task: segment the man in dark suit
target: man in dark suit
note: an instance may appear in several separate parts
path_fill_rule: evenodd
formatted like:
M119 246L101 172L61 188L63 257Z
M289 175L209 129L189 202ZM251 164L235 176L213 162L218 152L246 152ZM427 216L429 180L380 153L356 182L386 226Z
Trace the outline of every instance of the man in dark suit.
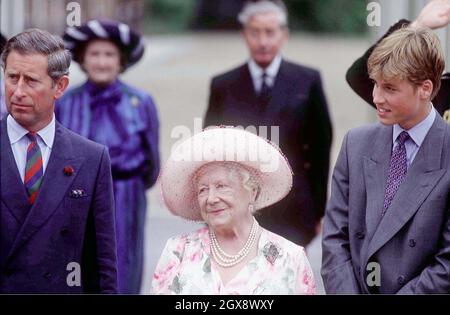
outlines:
M374 81L373 98L380 123L362 127L349 131L345 138L334 170L331 188L331 196L327 206L323 230L323 254L322 275L327 293L366 294L370 293L401 294L450 293L450 125L446 124L434 108L431 102L439 90L442 73L445 67L444 56L436 35L428 29L411 27L397 30L378 44L368 59L368 69L370 77Z
M7 43L1 59L5 75L6 102L9 115L1 123L1 195L0 222L1 226L0 267L0 293L116 293L116 253L113 194L109 155L106 148L72 133L55 121L54 110L55 100L61 97L69 82L68 73L71 58L61 39L44 31L33 29L14 36Z
M260 1L247 3L239 15L239 20L243 26L243 36L249 50L251 58L247 63L212 79L209 103L205 119L205 125L239 125L250 130L249 126L255 126L257 132L260 126L267 126L267 134L262 128L258 134L276 142L289 160L294 174L293 188L287 197L275 205L261 211L257 218L262 226L303 246L307 245L317 234L324 211L327 194L327 186L329 167L329 159L332 136L332 129L325 97L323 93L320 74L315 70L284 60L281 55L281 49L288 36L286 9L281 1ZM279 135L276 128L272 129L271 126L279 127Z
M428 3L422 10L416 20L411 23L410 21L403 19L393 25L381 39L374 45L367 50L364 55L357 59L348 70L346 75L346 79L351 88L362 98L368 103L375 108L372 97L373 83L368 76L367 67L367 61L373 50L380 41L396 30L409 25L427 27L433 29L445 27L450 23L450 0L435 0ZM432 101L435 108L441 114L445 121L450 122L450 73L445 73L441 79L441 88Z

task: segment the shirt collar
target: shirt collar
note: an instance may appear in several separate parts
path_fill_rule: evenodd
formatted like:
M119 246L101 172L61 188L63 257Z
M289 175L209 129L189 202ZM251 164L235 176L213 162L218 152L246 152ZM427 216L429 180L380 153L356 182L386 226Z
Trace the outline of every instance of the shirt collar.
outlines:
M278 54L273 60L269 66L265 69L261 68L253 59L250 59L248 63L249 70L253 80L258 79L260 79L264 71L270 78L274 79L276 76L279 70L281 63L282 59L281 54Z
M428 132L431 128L434 122L436 116L436 112L433 106L430 112L426 118L418 124L408 130L403 129L400 125L396 124L393 127L393 144L399 135L402 131L407 131L410 137L415 143L416 145L420 147L424 140Z
M7 130L8 134L11 144L15 143L22 139L25 135L29 133L29 131L21 126L11 115L8 115L7 120ZM52 148L54 140L55 134L55 116L54 113L51 122L45 127L37 132L37 133L43 141L47 147Z

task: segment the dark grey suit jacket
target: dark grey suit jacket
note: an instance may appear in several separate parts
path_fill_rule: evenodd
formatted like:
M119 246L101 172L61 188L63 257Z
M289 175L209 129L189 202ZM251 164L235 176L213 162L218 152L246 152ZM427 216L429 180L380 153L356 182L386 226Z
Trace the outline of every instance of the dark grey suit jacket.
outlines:
M392 126L377 124L352 130L345 136L333 175L330 200L327 205L323 231L323 256L322 275L327 293L381 293L385 294L430 293L450 293L450 126L437 116L407 173L405 180L397 192L385 216L381 219L386 182L392 148ZM368 286L367 277L372 278L374 269L366 270L369 262L377 262L380 267L381 286Z

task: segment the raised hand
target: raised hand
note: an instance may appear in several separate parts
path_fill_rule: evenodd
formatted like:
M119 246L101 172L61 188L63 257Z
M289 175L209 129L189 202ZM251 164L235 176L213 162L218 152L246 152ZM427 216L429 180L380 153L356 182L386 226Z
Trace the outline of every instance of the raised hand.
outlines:
M447 26L450 22L450 0L432 0L424 7L415 21L410 25L413 27L427 27L431 29L436 29Z

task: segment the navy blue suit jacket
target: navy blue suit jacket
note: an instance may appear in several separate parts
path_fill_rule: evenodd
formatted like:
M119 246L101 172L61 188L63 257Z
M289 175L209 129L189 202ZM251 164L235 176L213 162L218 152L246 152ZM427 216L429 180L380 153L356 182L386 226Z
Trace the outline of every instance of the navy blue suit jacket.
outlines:
M26 190L17 169L6 128L6 118L1 123L1 183L0 222L1 236L0 259L1 272L0 277L0 293L116 293L116 249L112 181L109 156L105 147L80 137L57 123L54 143L39 194L33 206L29 207ZM76 280L76 275L70 273L76 269L69 263L79 263L81 274L81 285L69 286L67 280ZM65 166L70 166L75 172L64 172Z
M209 104L205 119L205 125L239 125L244 127L253 126L279 126L279 146L288 159L294 173L293 187L288 196L278 203L259 212L257 218L262 226L299 244L306 245L315 235L315 225L323 216L326 202L330 152L332 137L332 128L326 100L323 92L320 74L316 70L283 60L281 64L271 92L271 97L267 105L259 103L247 63L226 73L213 78L211 85ZM269 139L274 140L269 127L267 133ZM260 137L267 135L259 133Z

